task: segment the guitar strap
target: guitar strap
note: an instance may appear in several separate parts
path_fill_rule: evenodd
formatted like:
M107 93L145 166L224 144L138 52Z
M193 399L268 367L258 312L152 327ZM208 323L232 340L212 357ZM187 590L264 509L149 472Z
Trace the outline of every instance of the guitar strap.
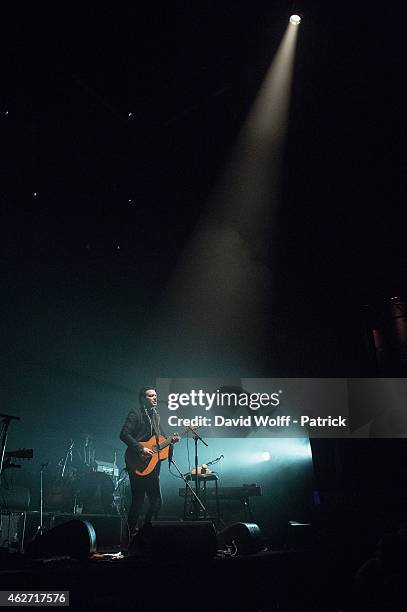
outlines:
M152 418L152 423L158 451L158 460L160 461L159 441L160 429L160 417L156 410L153 407Z
M157 448L159 447L160 424L160 416L153 407L151 414L151 418L149 412L145 407L145 413L147 416L150 423L151 435L154 435L155 437ZM160 452L158 448L158 460L160 460Z
M154 435L153 434L153 424L151 418L147 409L148 408L144 408L144 412L149 421L150 425L150 436Z

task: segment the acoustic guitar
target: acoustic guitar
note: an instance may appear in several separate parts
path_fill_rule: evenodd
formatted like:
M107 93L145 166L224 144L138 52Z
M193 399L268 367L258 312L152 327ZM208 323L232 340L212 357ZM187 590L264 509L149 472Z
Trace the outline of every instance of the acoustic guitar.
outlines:
M144 456L133 447L127 447L125 454L125 461L127 470L139 476L146 476L151 473L159 462L168 458L170 447L173 444L177 442L185 435L191 431L191 427L180 434L175 434L167 438L163 436L158 436L158 445L156 436L152 436L149 440L139 442L139 444L153 451L153 455Z

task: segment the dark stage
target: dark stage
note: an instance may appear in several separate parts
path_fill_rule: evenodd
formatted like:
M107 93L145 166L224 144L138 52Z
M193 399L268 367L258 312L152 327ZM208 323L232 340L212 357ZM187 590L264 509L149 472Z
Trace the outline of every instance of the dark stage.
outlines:
M169 551L165 551L166 559L143 561L132 559L79 562L60 561L46 567L42 564L12 564L10 571L1 574L1 589L70 590L70 609L100 609L159 610L165 608L173 610L222 610L269 610L288 609L303 610L307 609L336 610L332 602L340 600L338 593L342 591L341 567L332 565L332 559L310 553L278 552L261 553L248 557L208 561L176 562L168 560Z

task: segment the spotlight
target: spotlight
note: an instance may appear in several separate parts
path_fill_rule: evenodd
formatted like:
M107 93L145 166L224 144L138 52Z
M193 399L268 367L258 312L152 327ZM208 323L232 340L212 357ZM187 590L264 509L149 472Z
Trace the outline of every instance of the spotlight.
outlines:
M263 462L264 461L266 461L270 460L270 453L266 451L267 452L263 452L261 457L262 457Z
M297 14L294 14L290 16L290 20L289 20L291 24L295 25L299 25L301 21L301 17Z

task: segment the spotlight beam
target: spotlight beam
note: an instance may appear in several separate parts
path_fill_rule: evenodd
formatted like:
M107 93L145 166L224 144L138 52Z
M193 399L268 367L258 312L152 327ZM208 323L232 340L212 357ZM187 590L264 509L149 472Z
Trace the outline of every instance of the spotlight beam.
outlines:
M207 209L185 251L172 280L161 314L167 346L177 346L178 355L194 353L202 358L202 363L225 363L225 358L235 360L241 367L255 365L265 346L270 315L268 300L271 292L272 281L268 257L268 253L280 197L280 176L287 126L297 33L299 28L289 23L279 48L241 132L232 159L208 203Z

